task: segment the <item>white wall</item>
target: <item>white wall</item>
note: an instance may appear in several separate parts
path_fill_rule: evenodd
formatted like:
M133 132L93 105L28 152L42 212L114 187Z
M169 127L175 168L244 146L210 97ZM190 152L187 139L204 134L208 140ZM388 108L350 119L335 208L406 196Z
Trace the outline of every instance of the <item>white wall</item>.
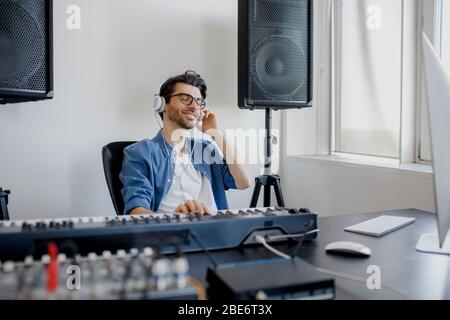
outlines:
M287 205L291 207L307 207L322 216L328 216L410 208L415 208L435 213L432 173L410 172L393 169L341 163L304 158L288 157L282 161L283 175L282 183Z
M56 0L54 6L55 99L49 101L5 106L0 107L0 186L13 190L9 207L10 215L16 219L28 218L109 215L114 214L104 178L101 160L101 147L108 142L119 140L137 140L155 135L159 128L150 109L151 99L166 78L189 69L197 70L206 79L209 89L208 100L211 108L218 116L221 128L264 128L264 113L237 109L237 1L223 0L155 0ZM82 17L81 30L70 31L66 28L67 8L71 4L80 5ZM252 188L242 192L233 191L228 194L230 207L244 207L249 205ZM254 176L259 173L259 165L249 166L250 175ZM275 114L274 127L279 126L279 115Z

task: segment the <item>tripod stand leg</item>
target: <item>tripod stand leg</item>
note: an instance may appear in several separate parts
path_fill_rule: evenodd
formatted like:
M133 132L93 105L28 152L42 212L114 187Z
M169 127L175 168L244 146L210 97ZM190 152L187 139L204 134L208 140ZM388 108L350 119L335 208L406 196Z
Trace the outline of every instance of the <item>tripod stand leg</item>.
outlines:
M279 178L274 181L274 189L277 200L278 206L281 207L285 207L284 199L282 193L280 182Z
M266 184L264 187L264 207L270 207L271 203L271 186L270 184Z
M5 220L5 221L9 220L9 216L6 199L5 197L0 197L0 220Z
M251 201L250 208L256 208L261 188L261 183L257 178L256 180L255 187L253 193Z

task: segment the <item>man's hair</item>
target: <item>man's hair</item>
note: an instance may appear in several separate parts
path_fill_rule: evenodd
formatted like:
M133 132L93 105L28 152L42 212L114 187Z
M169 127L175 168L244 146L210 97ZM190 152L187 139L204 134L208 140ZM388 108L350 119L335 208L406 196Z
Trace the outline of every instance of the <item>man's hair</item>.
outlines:
M174 92L175 87L177 83L182 83L196 87L199 89L203 99L206 99L207 95L207 87L205 82L199 74L192 70L188 70L183 74L175 76L170 78L161 86L159 95L165 98L167 104L169 103L170 97ZM163 119L163 113L160 113L161 118Z

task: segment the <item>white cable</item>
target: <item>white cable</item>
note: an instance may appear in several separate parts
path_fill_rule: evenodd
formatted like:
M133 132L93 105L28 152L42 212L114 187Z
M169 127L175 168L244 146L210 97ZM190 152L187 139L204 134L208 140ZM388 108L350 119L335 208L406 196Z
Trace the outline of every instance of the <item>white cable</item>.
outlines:
M278 235L269 236L271 235L264 236L267 241L271 241L283 239L296 238L303 237L312 234L321 232L320 231L320 229L316 229L305 233L299 234Z
M366 279L359 277L354 276L336 272L329 270L316 267L316 269L320 272L328 274L332 276L349 280L366 284ZM406 300L410 300L410 298L403 293L396 289L388 285L383 285L381 289L384 289L392 292L400 296L404 299Z
M329 270L316 267L316 270L323 273L328 274L332 276L366 284L366 279L354 276L336 272ZM292 260L292 257L276 249L267 243L265 239L261 235L255 236L255 241L263 245L264 247L278 256L287 260ZM383 289L390 291L400 296L406 300L410 299L403 293L392 287L388 285L383 285L382 288ZM316 230L310 231L312 232Z
M267 249L277 255L285 259L290 260L291 260L291 257L285 254L269 245L263 237L259 235L255 236L255 242L262 244L266 249Z

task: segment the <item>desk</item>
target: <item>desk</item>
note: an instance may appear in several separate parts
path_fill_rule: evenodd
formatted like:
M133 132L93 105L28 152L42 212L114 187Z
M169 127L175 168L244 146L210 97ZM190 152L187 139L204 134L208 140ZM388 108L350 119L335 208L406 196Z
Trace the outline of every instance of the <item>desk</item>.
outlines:
M342 216L319 218L319 226L321 231L317 240L310 242L304 243L299 252L299 257L318 267L366 279L371 275L367 273L368 266L375 265L381 268L381 283L390 286L403 293L411 299L450 299L450 256L421 253L414 249L421 234L437 232L436 216L430 213L413 209L392 211ZM385 214L416 218L415 223L379 238L344 232L345 227L377 217ZM345 279L336 278L336 299L403 299L398 294L385 290L369 290L365 284ZM268 258L274 258L273 254L261 247L249 247L211 252L212 257L220 264L234 262ZM368 258L360 258L330 255L326 253L324 249L326 245L335 241L354 241L366 245L372 249L372 256ZM209 262L204 253L189 254L189 259L191 266L191 274L206 286L206 273ZM290 254L295 248L295 244L282 244L274 247Z

